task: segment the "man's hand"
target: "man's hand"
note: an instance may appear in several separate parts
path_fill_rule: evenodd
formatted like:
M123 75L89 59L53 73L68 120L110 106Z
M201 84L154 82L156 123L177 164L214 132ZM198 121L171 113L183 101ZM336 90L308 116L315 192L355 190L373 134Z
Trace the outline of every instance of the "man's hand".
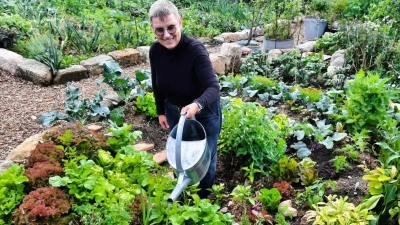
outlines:
M181 113L182 114L188 113L186 114L186 118L190 119L191 118L198 112L199 108L197 104L196 103L192 103L182 108Z
M160 115L158 116L159 122L159 123L163 129L168 131L169 129L169 127L166 116L164 115Z

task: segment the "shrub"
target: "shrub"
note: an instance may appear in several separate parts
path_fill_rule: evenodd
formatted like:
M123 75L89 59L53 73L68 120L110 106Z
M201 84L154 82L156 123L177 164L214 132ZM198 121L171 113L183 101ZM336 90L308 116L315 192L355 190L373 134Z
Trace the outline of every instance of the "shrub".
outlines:
M49 142L44 142L46 143L41 143L37 145L36 145L35 149L31 152L31 154L28 158L26 166L26 168L30 168L31 167L36 163L38 162L42 162L51 161L55 163L57 162L61 162L61 161L64 156L64 155L63 151L57 148L53 143Z
M23 203L19 207L13 214L13 219L16 225L25 225L26 223L24 218L24 214L30 225L58 225L63 223L58 222L62 215L68 213L71 207L70 200L69 196L61 191L60 189L53 187L44 187L31 192L24 198Z
M58 175L63 175L63 169L58 163L54 164L55 163L51 161L47 161L45 162L38 162L33 165L33 167L27 169L25 173L29 180L28 183L31 188L36 189L42 187L48 186L49 185L49 181L48 181L50 177Z
M221 153L226 154L234 154L237 156L244 156L248 162L245 166L250 165L251 162L254 162L254 167L259 168L264 171L270 166L276 163L282 156L285 152L286 148L286 143L283 136L278 132L275 124L270 122L267 113L266 108L253 103L236 104L232 104L228 109L223 109L223 114L225 121L222 126L222 130L219 142L219 148Z
M379 123L387 118L390 99L393 97L393 91L388 87L386 83L389 79L380 79L378 74L369 73L366 75L362 69L356 75L354 80L349 83L347 90L347 99L344 108L347 112L342 116L337 117L346 121L347 127L356 131L361 131L362 129L366 129L370 130L375 128Z
M280 181L282 182L277 182L273 184L273 187L277 189L280 193L283 199L289 199L291 192L293 188L287 181Z

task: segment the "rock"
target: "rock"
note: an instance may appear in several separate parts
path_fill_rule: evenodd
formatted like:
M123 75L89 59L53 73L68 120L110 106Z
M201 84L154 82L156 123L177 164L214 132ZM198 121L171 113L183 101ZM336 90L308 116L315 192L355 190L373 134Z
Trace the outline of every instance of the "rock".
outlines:
M398 108L400 111L400 104L398 103L392 103L391 101L390 106L390 108L395 109L397 106L397 110Z
M283 52L281 53L290 53L296 50L297 49L291 48L289 49L279 49Z
M98 56L90 58L86 60L81 61L81 63L80 64L85 67L88 71L88 73L89 77L93 76L97 76L103 74L104 70L103 66L98 63L100 63L106 61L113 61L113 59L111 56L105 55L98 55Z
M119 50L113 51L107 54L108 55L112 57L116 62L118 62L121 67L124 68L132 66L139 64L140 60L140 53L138 50L130 48L123 50Z
M12 166L12 164L16 163L10 160L2 160L0 164L0 174L4 171L8 169L8 168Z
M15 75L16 71L17 65L24 60L24 57L18 54L13 52L6 49L0 48L0 70L4 70L12 74L13 75Z
M225 72L230 72L239 73L240 71L241 61L241 57L242 53L241 46L235 43L223 43L221 47L220 54L221 56L225 57Z
M42 85L47 85L51 84L52 80L52 75L51 68L44 64L35 60L29 59L23 59L17 66L15 73L15 75L29 81L31 81L35 84Z
M140 151L148 151L154 149L154 144L143 143L139 143L134 145L135 150Z
M343 67L345 63L345 60L344 55L341 57L336 57L335 60L332 60L331 58L330 66L341 67Z
M311 52L313 50L314 46L316 43L316 41L308 41L304 43L297 46L296 45L296 49L297 49L301 52Z
M284 207L285 206L292 207L292 201L290 200L285 200L287 201L282 201L279 205L279 207Z
M57 71L56 75L53 82L55 83L53 84L62 84L66 83L70 81L77 81L83 79L88 78L88 71L84 66L78 65L72 65L71 67Z
M224 214L228 212L228 207L224 207L220 209L219 212Z
M214 36L213 41L216 41L214 42L221 44L219 43L224 43L225 41L223 37L219 35L215 37Z
M173 179L175 179L175 176L173 172L168 172L168 176Z
M263 42L264 38L265 40L264 36L258 36L254 39L258 42Z
M253 50L247 47L241 47L242 51L242 57L245 56L249 55L252 51Z
M142 63L146 63L149 62L149 56L150 46L139 46L141 47L137 47L137 51L139 51L140 55L140 60Z
M14 161L17 160L24 160L28 157L29 157L31 151L35 149L36 145L41 141L43 140L42 137L44 133L40 133L32 136L27 139L10 152L6 158L6 160Z
M333 66L328 66L327 69L327 74L335 75L336 73L336 69L339 67Z
M249 30L241 30L243 31L234 32L239 35L240 39L238 40L247 39L249 36Z
M114 106L115 106L111 100L107 99L103 99L103 100L100 104L100 106L104 107L108 107L110 110L114 108Z
M296 217L298 216L298 212L295 208L291 207L283 206L285 207L279 207L278 211L281 212L283 216L293 218L291 217Z
M243 36L239 33L237 33L225 32L220 35L224 40L225 44L227 42L235 42L241 40Z
M254 29L253 27L253 36L263 36L264 35L264 31L263 28L259 27L255 27Z
M157 153L153 156L153 160L158 164L161 164L167 160L166 151L167 150L162 150L162 151Z
M312 215L310 214L312 213L308 212L301 218L300 225L307 225L312 224L312 222L308 222L308 218Z
M277 58L283 54L281 50L279 49L274 49L272 50L271 50L268 52L267 61L271 61Z
M108 99L115 102L120 103L122 101L116 93L114 94L106 94L108 95L104 96L104 99Z
M213 53L209 55L212 66L216 74L220 75L224 75L226 70L225 62L225 58L223 56L219 56L219 54L215 53Z
M323 60L326 61L332 58L331 57L330 55L329 55L323 55Z
M337 58L342 57L344 58L345 52L345 50L337 50L332 56L331 58L331 62L335 61Z
M99 125L92 124L92 125L87 126L88 131L89 130L96 131L96 132L101 130L102 128L103 130L103 127Z

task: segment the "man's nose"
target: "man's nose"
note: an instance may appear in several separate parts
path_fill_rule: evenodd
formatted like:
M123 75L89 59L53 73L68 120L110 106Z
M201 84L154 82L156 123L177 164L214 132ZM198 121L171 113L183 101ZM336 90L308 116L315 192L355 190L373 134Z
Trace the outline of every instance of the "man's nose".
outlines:
M171 35L171 33L170 35L167 29L165 29L163 35L163 37L170 37Z

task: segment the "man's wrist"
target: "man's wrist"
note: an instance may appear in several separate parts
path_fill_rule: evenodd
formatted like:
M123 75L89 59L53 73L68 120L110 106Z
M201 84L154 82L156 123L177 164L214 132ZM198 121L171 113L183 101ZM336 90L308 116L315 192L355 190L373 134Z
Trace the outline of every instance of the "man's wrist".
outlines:
M197 113L200 113L203 108L203 107L198 101L194 101L194 103L196 103L198 107L198 109Z

